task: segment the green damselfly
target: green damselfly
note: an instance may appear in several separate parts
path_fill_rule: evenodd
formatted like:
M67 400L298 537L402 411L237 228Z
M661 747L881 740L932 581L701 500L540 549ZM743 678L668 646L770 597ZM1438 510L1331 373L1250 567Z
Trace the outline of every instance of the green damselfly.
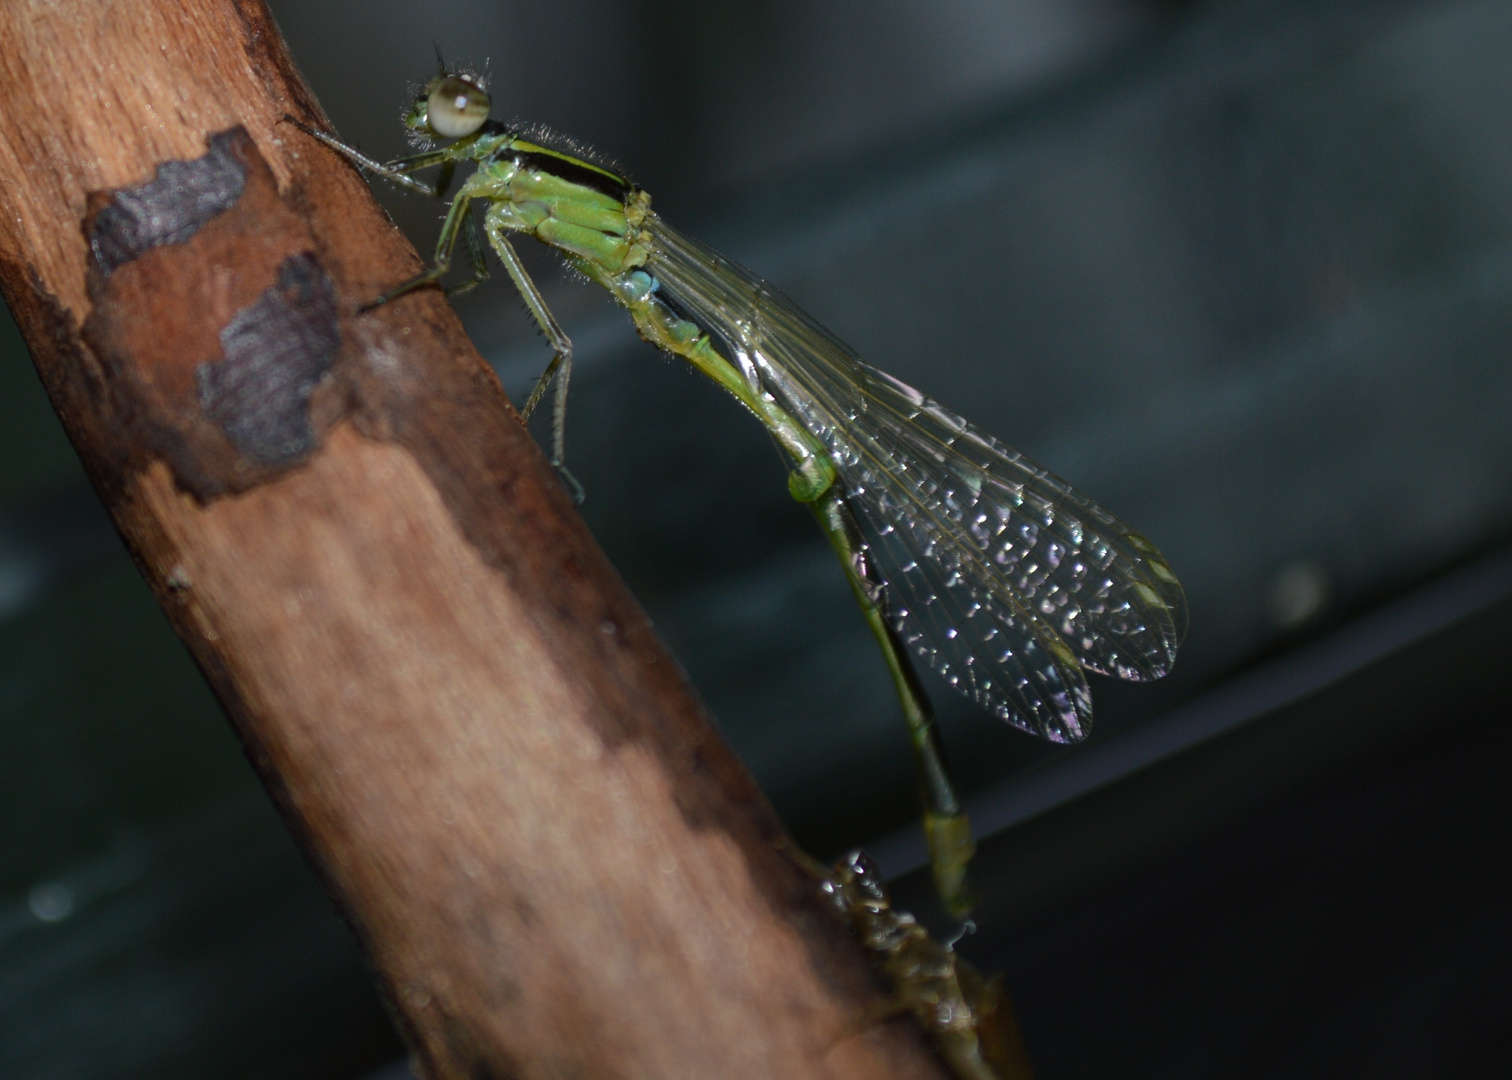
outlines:
M847 347L760 278L668 225L651 208L648 194L544 130L515 130L490 119L490 99L477 77L442 72L419 91L404 123L427 149L383 164L325 134L288 119L362 168L429 196L444 196L458 164L476 164L449 205L431 269L378 298L380 304L444 277L464 233L472 253L473 276L448 292L469 289L488 276L472 203L483 204L483 231L555 353L521 412L528 417L556 379L550 456L564 477L564 415L573 348L508 240L510 233L525 233L550 246L624 308L645 340L687 360L737 398L766 426L788 462L790 494L811 508L840 562L891 673L920 763L927 835L941 899L959 915L971 906L965 869L974 848L966 816L946 768L935 721L909 661L910 650L972 701L1005 721L1059 743L1084 738L1092 715L1086 671L1135 680L1158 678L1170 670L1185 623L1184 593L1156 547L1070 486L911 388L860 361ZM410 175L432 166L442 170L434 187Z

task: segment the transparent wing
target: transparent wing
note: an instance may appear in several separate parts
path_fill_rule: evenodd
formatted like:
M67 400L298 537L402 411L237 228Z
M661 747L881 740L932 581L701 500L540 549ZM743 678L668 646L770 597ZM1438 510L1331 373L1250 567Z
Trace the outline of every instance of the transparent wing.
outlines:
M664 296L718 336L748 379L806 426L831 452L888 588L887 606L900 631L932 667L998 715L1055 739L1047 709L1059 716L1067 737L1076 738L1086 727L1085 687L1076 666L1137 681L1158 677L1169 671L1186 621L1182 588L1156 547L1064 482L899 381L861 362L849 349L759 278L652 217L645 226L654 248L647 268L658 278Z
M920 546L916 531L896 526L887 516L857 513L866 544L866 555L885 584L884 609L903 639L929 666L979 706L1011 724L1056 742L1081 740L1090 731L1091 695L1080 666L1046 626L984 595ZM867 506L865 498L852 505Z
M1185 602L1179 583L1154 545L1058 478L897 380L857 362L860 395L864 408L834 442L852 446L840 469L856 499L867 488L890 520L907 523L916 541L924 543L934 536L949 537L949 543L934 542L935 556L960 578L1004 604L1017 604L1050 627L1087 669L1136 681L1161 677L1170 670L1185 622Z

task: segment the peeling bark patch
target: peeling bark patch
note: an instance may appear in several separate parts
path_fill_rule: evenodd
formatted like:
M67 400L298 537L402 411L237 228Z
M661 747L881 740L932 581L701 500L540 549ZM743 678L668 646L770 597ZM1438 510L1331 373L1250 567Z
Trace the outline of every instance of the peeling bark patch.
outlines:
M200 404L243 455L263 466L291 465L311 452L319 445L309 417L309 400L320 380L329 371L341 341L334 284L312 254L305 252L286 258L279 267L276 284L266 290L256 302L238 311L219 333L224 359L200 364L195 373Z
M139 215L129 208L141 205L143 188L89 193L83 229L91 243L106 235L114 243L96 249L132 253L145 236L147 249L110 267L112 256L89 259L87 284L92 306L82 336L99 364L102 402L120 445L132 448L126 471L147 467L154 458L166 461L180 487L202 500L252 489L308 459L350 404L341 375L349 329L339 262L333 266L310 228L306 208L296 191L285 198L254 140L239 127L208 137L209 153L192 161L163 163L156 184L168 176L188 207L211 208L204 218L191 209L181 214ZM186 182L200 168L239 174L240 198L216 212L215 185ZM119 227L119 221L145 221L165 228ZM103 228L123 199L129 210ZM145 201L157 207L173 201L155 196ZM152 241L171 234L175 242Z
M238 128L209 137L207 154L191 161L170 161L159 166L152 181L135 188L116 190L110 204L101 210L91 222L88 240L96 263L105 277L159 245L184 243L214 217L230 208L241 198L246 182L246 163L234 151L239 139L244 139Z

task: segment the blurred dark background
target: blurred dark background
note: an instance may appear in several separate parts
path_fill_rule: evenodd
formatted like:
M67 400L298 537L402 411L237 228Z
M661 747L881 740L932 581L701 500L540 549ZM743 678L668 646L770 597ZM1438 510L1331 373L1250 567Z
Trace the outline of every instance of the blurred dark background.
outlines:
M984 839L982 931L962 945L984 968L1005 970L1043 1080L1065 1077L1489 1077L1511 1075L1512 725L1512 63L1509 0L746 0L274 2L294 55L342 134L381 158L406 149L396 118L435 56L489 66L498 114L544 122L595 147L653 193L663 215L768 277L862 353L1070 479L1159 543L1187 586L1192 623L1174 676L1150 687L1094 680L1098 726L1085 745L1055 749L986 719L937 683L929 683ZM351 941L275 816L195 670L159 614L94 500L8 320L0 343L0 1077L364 1077L402 1054ZM820 856L868 843L895 877L900 900L938 921L920 874L910 755L887 680L827 547L787 490L766 435L713 387L642 344L602 295L525 252L579 350L567 435L589 522L798 836ZM549 355L503 280L458 302L472 333L518 400ZM428 249L440 208L382 192L397 220Z

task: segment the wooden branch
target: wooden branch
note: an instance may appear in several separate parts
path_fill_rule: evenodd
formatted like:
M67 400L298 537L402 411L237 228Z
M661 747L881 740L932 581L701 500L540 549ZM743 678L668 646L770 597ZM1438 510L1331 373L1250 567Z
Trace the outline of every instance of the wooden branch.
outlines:
M20 0L0 13L0 281L59 414L147 580L228 710L248 753L362 940L428 1078L532 1077L896 1078L943 1075L908 1019L876 1023L886 1004L861 953L816 897L813 877L600 552L443 299L428 290L366 315L357 306L421 266L350 167L279 118L325 121L258 0Z

